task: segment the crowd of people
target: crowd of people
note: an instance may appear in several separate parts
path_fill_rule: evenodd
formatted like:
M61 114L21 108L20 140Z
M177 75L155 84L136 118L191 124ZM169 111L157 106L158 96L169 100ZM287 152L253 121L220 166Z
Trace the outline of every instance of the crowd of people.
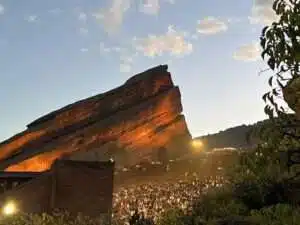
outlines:
M137 184L119 188L114 194L113 199L113 220L122 224L128 223L130 217L137 212L145 217L156 221L162 214L170 209L179 208L186 212L187 212L191 209L193 201L198 198L211 187L219 187L223 185L225 181L223 177L218 175L214 176L210 176L205 178L201 177L196 173L191 174L185 173L184 176L177 179L161 182L148 182L141 184Z

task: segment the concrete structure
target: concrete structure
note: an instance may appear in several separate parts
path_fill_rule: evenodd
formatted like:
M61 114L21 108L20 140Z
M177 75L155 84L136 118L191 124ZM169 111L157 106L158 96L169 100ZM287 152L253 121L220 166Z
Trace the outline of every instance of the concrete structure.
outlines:
M0 197L0 203L2 208L6 202L12 200L16 203L18 210L28 213L41 213L43 212L50 213L55 209L65 210L73 214L81 213L91 217L98 217L105 216L110 218L112 206L113 184L114 162L85 162L65 160L58 160L53 165L49 171L43 172L38 175L33 173L28 174L24 173L16 174L3 173L2 179L6 179L8 182L13 180L21 182L20 185L4 192Z

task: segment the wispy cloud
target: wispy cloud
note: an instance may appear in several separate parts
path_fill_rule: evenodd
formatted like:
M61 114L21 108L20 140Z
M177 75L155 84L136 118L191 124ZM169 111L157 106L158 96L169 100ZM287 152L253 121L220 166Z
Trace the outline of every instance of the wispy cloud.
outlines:
M117 31L121 25L122 25L125 12L130 8L131 0L112 0L112 1L111 5L107 8L102 10L92 15L103 24L105 30L109 33L113 33Z
M206 18L198 21L197 32L201 34L212 35L210 34L215 34L217 33L226 31L228 28L227 24L223 21L213 17L208 17Z
M120 63L120 72L123 73L127 73L131 72L132 66L131 64L127 63Z
M80 51L84 53L84 52L88 52L89 49L87 48L81 48Z
M160 0L145 0L147 1L143 1L140 6L140 11L146 14L157 14L159 12L160 8Z
M60 8L53 8L55 9L51 9L47 11L51 14L55 14L56 15L61 13L64 11Z
M120 55L120 72L124 73L128 73L131 72L133 66L134 58L139 54L135 53L132 53L125 51L125 55L124 53Z
M87 28L81 27L82 28L78 28L80 29L78 30L80 34L85 35L87 35L89 31L88 30Z
M5 10L4 6L1 4L0 5L0 15L4 14Z
M161 2L165 2L169 4L174 4L176 0L110 0L111 3L107 8L101 9L93 14L94 17L103 24L105 30L109 33L115 33L121 26L123 22L125 14L131 7L135 3L139 5L139 11L146 14L152 15L156 15L159 11L161 7Z
M175 2L175 0L143 0L142 2L141 0L140 8L139 6L141 12L147 14L152 15L156 15L160 11L161 5L161 4L163 1L170 4L174 4Z
M227 23L230 24L234 24L239 23L243 21L243 18L233 17L229 17L231 18L227 18Z
M233 55L233 57L235 60L244 61L256 61L260 59L260 55L261 51L259 43L255 42L253 42L253 43L240 46Z
M87 21L87 14L83 12L79 12L78 16L78 20L84 23Z
M101 41L99 48L100 46L99 50L100 48L100 54L103 54L112 52L112 48L108 47L102 42Z
M273 10L272 7L274 1L272 0L254 0L251 13L251 16L249 17L250 23L255 24L261 24L266 25L270 24L278 19L278 17Z
M175 2L175 0L164 0L167 2L171 4L174 4Z
M148 37L142 38L134 38L134 48L139 52L141 52L146 56L150 57L159 56L165 53L168 53L173 56L180 56L188 54L192 52L193 50L193 45L185 39L184 34L184 32L180 32L175 30L173 26L169 26L167 31L165 34L159 35L149 35Z
M31 23L37 22L38 18L38 16L36 15L32 15L25 17L25 20Z

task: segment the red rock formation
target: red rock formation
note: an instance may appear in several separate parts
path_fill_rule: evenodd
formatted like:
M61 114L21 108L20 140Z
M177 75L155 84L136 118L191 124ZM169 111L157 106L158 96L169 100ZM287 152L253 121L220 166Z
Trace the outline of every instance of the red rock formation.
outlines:
M173 151L180 145L172 146L173 139L180 140L184 143L191 138L184 119L181 114L182 108L179 89L173 83L170 74L167 70L167 66L159 66L132 77L123 85L108 92L74 103L40 118L28 125L27 130L7 140L0 144L0 169L5 169L9 171L42 171L48 169L54 160L61 157L67 157L80 160L86 158L101 160L105 158L104 153L108 143L114 143L117 148L127 152L131 159L125 163L135 163L146 158L150 159L154 157L154 150L162 146L169 146L169 151ZM120 159L118 165L124 165L124 161ZM91 156L97 152L97 157Z

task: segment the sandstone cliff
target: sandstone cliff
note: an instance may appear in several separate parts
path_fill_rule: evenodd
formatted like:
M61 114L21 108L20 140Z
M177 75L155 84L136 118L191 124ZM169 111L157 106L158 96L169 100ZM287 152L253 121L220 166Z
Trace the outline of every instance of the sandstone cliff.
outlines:
M163 145L167 148L170 156L179 154L186 149L186 145L191 138L183 115L181 115L182 109L180 92L178 87L174 85L166 65L153 68L132 77L121 86L105 93L82 100L48 114L30 123L25 131L14 136L0 144L0 169L11 171L43 171L48 169L55 159L63 157L75 160L107 160L107 158L115 158L117 166L133 164L143 160L153 160L156 156L156 150Z

